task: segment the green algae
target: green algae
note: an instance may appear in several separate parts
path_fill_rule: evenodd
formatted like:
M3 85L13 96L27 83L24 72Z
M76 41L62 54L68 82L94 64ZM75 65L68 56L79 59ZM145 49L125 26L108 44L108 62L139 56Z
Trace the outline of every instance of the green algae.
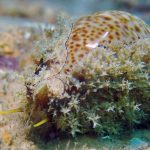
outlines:
M149 38L141 39L130 45L120 48L116 47L116 51L104 48L97 48L81 61L74 66L74 71L69 74L65 74L63 70L57 74L56 72L62 68L64 61L64 56L62 59L62 51L65 51L64 41L67 40L71 26L71 21L65 22L64 21L65 16L58 24L55 30L51 32L51 38L47 37L36 44L38 51L34 51L33 55L39 62L39 64L34 64L34 68L40 68L37 73L32 67L30 74L27 73L26 79L27 93L30 99L27 98L31 112L31 125L45 118L35 117L41 113L48 117L49 121L45 126L48 126L48 130L43 132L48 134L52 132L57 132L67 134L74 136L77 134L94 133L102 136L105 135L117 135L129 130L130 130L148 125L149 119L150 93L149 95L150 87L149 73L150 69L148 56L150 51ZM45 100L42 100L42 95L40 100L35 98L35 93L41 84L48 87L48 92L46 93L47 97L47 102L45 105ZM41 101L44 105L38 105L36 101ZM57 85L62 84L61 88ZM36 130L42 130L42 127Z

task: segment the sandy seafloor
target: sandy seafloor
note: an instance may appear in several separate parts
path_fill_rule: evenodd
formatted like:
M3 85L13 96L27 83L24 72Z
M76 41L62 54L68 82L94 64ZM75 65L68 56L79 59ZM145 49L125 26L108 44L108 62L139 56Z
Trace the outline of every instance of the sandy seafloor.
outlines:
M141 146L143 143L143 149L150 150L150 130L144 129L136 130L131 133L127 133L119 136L107 136L101 137L85 135L83 136L78 136L74 138L70 137L65 137L51 139L48 141L41 140L40 137L34 138L33 142L36 148L34 149L45 150L84 150L113 149L121 149L119 150L125 149L129 149L138 150L142 149ZM8 35L8 29L12 30L14 26L16 28L20 28L23 33L25 40L25 42L23 41L22 36L18 37L21 42L19 49L24 51L33 47L31 46L41 33L42 35L42 27L39 30L39 26L44 26L46 24L50 23L49 26L51 26L51 24L55 24L56 18L55 20L56 8L52 9L49 8L45 9L43 15L38 14L35 12L41 12L38 10L43 10L43 6L38 3L34 6L34 10L29 4L28 12L23 6L18 9L13 1L9 4L7 4L11 1L0 1L0 7L4 8L0 11L1 16L0 19L0 34L4 34L6 30ZM4 58L0 57L0 73L2 74L6 71L13 68L14 70L19 66L15 66L17 62L13 59L20 55L20 52L18 52L18 46L12 44L16 41L10 36L8 40L10 44L11 41L12 43L8 52L6 48L6 54L10 51L14 55L11 61L13 64L6 60L6 63L3 63L3 59ZM7 129L6 127L0 124L0 146L1 150L13 150L18 150L18 145L16 149L15 146L4 146L3 148L3 144L10 145L10 142L3 142L2 137L3 131ZM0 110L2 103L6 103L5 96L3 96L3 89L0 89ZM150 16L148 12L146 15L135 12L144 18L149 23L150 21L147 16ZM25 146L20 149L28 150L33 149L29 146ZM108 7L106 9L111 7L109 6L114 4L112 3L106 5L103 1L103 5ZM0 79L0 85L5 84L3 78ZM29 38L33 33L32 43ZM6 116L1 116L0 121L2 121ZM89 11L83 11L82 14L85 14ZM79 5L75 4L77 10ZM74 7L72 14L76 11ZM6 97L10 99L9 100L13 97L10 96ZM15 52L12 52L12 46ZM22 3L27 4L24 0ZM35 29L34 34L33 32L33 28ZM88 9L89 7L90 3L88 3ZM91 11L94 11L93 7ZM34 39L34 35L37 38ZM68 4L69 8L71 5ZM11 89L12 94L13 89ZM8 9L4 9L5 7ZM32 137L30 140L32 141ZM25 46L25 48L22 47ZM65 11L65 6L64 9ZM24 30L25 27L25 32ZM5 56L5 51L4 54Z
M136 130L138 131L133 131L129 137L129 133L126 135L121 135L118 137L111 136L109 137L107 136L102 138L100 137L86 135L82 136L79 136L75 138L69 138L71 139L66 138L60 139L60 138L52 140L51 141L47 143L37 142L37 144L40 150L51 150L55 149L66 150L73 150L71 149L78 150L87 150L109 150L118 150L139 149L141 149L136 146L133 148L130 147L131 139L136 138L149 142L150 140L150 131L148 130ZM148 146L147 148L144 148L142 149L149 150Z

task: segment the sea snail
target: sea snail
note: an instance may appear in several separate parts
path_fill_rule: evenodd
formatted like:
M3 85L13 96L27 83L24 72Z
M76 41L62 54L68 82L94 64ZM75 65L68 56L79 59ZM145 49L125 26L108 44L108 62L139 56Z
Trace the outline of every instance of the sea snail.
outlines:
M150 27L143 21L137 17L130 14L126 12L120 11L105 11L103 12L94 13L94 14L79 18L73 25L70 35L66 43L66 47L68 52L68 55L66 63L64 67L64 73L68 73L72 70L73 66L83 59L88 54L94 49L101 46L105 47L109 49L113 49L114 45L129 45L132 43L130 42L135 42L136 40L145 38L150 37ZM17 109L4 111L0 111L0 114L8 114L17 112L21 112L23 111L22 107ZM39 126L47 122L49 120L46 118L34 125L34 127L35 127Z
M141 19L126 12L120 11L106 11L102 12L98 12L88 16L85 16L77 20L74 24L69 38L67 42L66 46L68 50L68 59L67 64L65 70L66 73L71 71L74 65L75 64L76 64L80 61L91 51L97 47L102 46L103 46L109 49L113 49L114 46L119 45L128 45L135 41L139 39L144 39L142 38L150 37L150 27L143 21Z

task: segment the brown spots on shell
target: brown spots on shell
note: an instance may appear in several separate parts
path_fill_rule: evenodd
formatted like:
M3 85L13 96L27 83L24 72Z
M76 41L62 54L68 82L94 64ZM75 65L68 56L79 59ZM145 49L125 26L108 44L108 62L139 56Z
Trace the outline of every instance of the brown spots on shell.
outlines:
M73 41L69 43L71 44L71 45L75 43ZM68 42L67 41L67 43L68 43Z
M83 58L84 56L84 54L79 54L78 56L79 58Z
M78 48L75 48L74 51L77 52L78 50Z
M71 58L75 57L74 56L74 53L71 49L70 54Z
M97 32L95 30L91 30L92 34L93 33Z
M108 40L109 45L112 41L110 40Z
M127 30L129 30L129 27L125 24L123 27Z
M128 36L129 36L129 32L128 31L124 31L124 33Z
M102 34L101 30L97 32L97 35L101 35ZM105 30L104 29L104 31L105 31Z
M113 40L113 37L110 33L109 38L109 40Z
M133 17L135 16L129 15L128 16L131 22L132 21L137 20L137 18Z
M73 60L74 56L74 52L71 51L70 54L70 55Z
M70 45L69 48L72 49L75 47L72 45Z
M72 59L72 63L75 63L76 61L74 57Z
M94 41L94 38L91 37L90 40L93 41Z
M132 36L132 40L135 40L137 38L133 37Z
M103 21L102 24L105 25L106 23L106 21Z
M140 32L141 31L139 27L136 25L134 27L136 32Z
M89 35L92 37L95 35L92 33Z
M81 32L85 34L88 33L88 30L84 29L81 31Z
M85 51L86 54L88 54L91 49L90 49L86 47L83 47L85 48L81 50Z
M95 25L96 24L100 22L97 20L94 21ZM102 24L101 23L101 25L102 25Z
M68 66L71 68L74 66L71 64Z
M83 40L83 45L86 45L87 44L86 39L84 42Z
M70 71L70 69L69 68L65 68L64 71L64 73L69 73Z
M129 30L134 31L134 28L132 27L131 26Z
M150 61L150 54L149 53L148 55L144 56L143 60L144 58L144 62L149 63Z
M89 38L90 38L90 35L88 35L82 40L85 41Z
M99 43L105 43L105 40L101 40L103 41L99 41Z
M128 19L124 17L120 17L120 22L123 22L121 23L127 24L129 20Z
M112 31L115 27L113 25L109 24L108 23L108 26Z
M83 29L79 28L72 31L74 32L71 32L75 34L81 31Z
M80 41L80 39L78 35L76 34L72 36L72 40L79 41Z
M86 34L84 33L80 35L83 37L86 37Z
M118 28L121 28L120 24L116 24L117 29Z
M115 20L114 22L117 26L120 22Z
M89 16L85 19L87 22L91 22L92 20L91 16Z
M80 44L76 44L76 47L80 47L81 45Z
M97 40L100 36L101 35L95 35L95 37Z
M125 37L127 37L127 33L124 31L122 31L121 34Z
M108 16L100 16L101 18L108 21L112 20L112 18Z
M103 32L105 32L105 30L103 29L100 30Z
M120 33L117 31L114 33L118 36L120 36Z

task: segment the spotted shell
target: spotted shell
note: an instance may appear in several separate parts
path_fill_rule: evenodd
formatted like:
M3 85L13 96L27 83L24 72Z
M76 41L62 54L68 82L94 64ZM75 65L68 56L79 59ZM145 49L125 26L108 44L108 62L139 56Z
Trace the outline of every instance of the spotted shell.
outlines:
M130 14L130 13L125 12L121 11L103 11L105 12L100 12L87 16L85 16L77 20L74 24L66 45L66 47L68 51L68 58L65 70L65 72L69 72L75 64L76 64L87 55L91 51L97 47L103 46L108 48L109 49L113 49L114 45L122 44L123 45L128 45L132 42L134 42L138 39L141 39L146 37L150 37L150 27L139 18Z

